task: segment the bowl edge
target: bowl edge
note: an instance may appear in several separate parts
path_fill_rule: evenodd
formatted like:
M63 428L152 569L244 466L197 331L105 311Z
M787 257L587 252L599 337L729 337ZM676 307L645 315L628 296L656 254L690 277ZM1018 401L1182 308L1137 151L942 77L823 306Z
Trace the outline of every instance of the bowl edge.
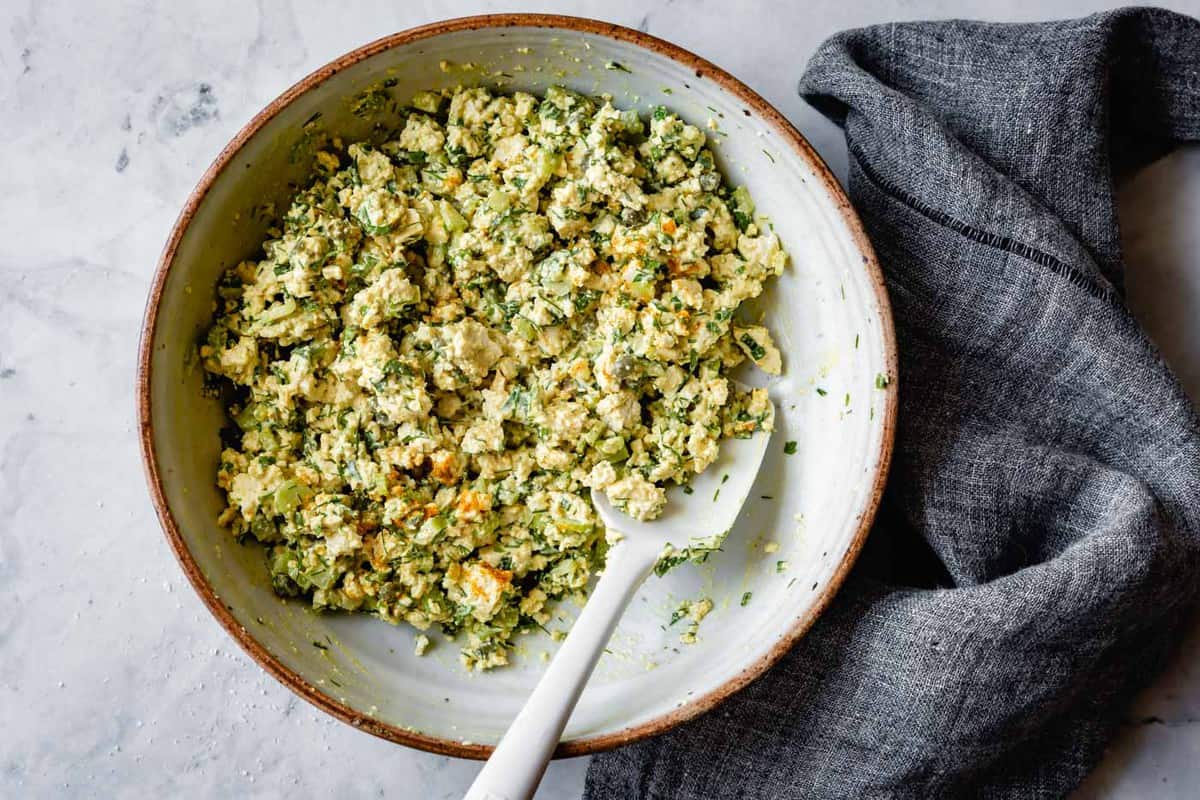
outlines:
M135 388L140 452L150 496L164 534L187 579L214 617L256 663L303 699L344 722L379 737L436 754L486 760L494 747L429 736L379 721L325 695L277 660L240 625L207 582L185 543L165 497L153 435L150 394L153 348L159 302L179 244L212 183L253 135L296 98L350 66L393 47L453 32L501 27L554 28L603 36L641 46L689 67L699 78L708 77L736 96L779 133L811 167L832 199L858 250L873 284L883 337L885 365L892 379L883 391L882 432L868 501L858 519L858 527L842 560L811 609L797 620L772 648L720 686L666 714L608 734L564 741L555 749L555 759L602 752L659 734L709 711L765 673L789 651L828 606L858 558L881 501L893 451L898 400L898 354L891 308L882 272L872 246L846 194L828 166L793 124L755 91L715 64L673 43L627 27L590 18L538 13L505 13L459 17L410 28L372 41L333 60L293 84L244 125L204 172L173 225L155 269L140 330Z

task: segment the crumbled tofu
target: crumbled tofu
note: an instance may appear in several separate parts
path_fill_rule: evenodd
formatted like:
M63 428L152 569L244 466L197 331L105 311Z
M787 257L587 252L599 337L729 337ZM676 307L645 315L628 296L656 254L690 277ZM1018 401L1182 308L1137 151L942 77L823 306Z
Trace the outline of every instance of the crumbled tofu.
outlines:
M505 665L517 633L551 622L554 602L581 594L603 562L607 532L591 506L589 490L596 488L632 517L651 520L664 510L667 486L687 483L716 458L723 439L772 429L774 410L764 390L740 391L726 375L746 358L775 375L783 363L766 327L739 322L738 306L761 293L787 262L779 240L756 222L748 193L725 186L703 130L660 108L647 117L555 86L539 97L477 87L417 93L402 107L394 139L370 144L334 141L313 156L314 178L296 194L256 258L238 263L221 279L214 322L199 350L205 369L228 385L237 441L222 452L216 481L228 500L219 522L265 545L273 587L282 595L307 598L316 608L370 612L388 621L457 635L464 663L477 670ZM700 559L721 546L716 540L675 550L671 563ZM686 613L694 626L708 610L699 602ZM474 65L441 63L443 71L471 70ZM430 645L423 633L415 641L418 655ZM369 98L391 97L384 85Z
M687 624L680 636L680 641L685 644L694 644L697 640L697 634L701 621L713 610L713 602L708 598L701 598L697 600L690 600L682 602L672 615L671 624L684 620Z

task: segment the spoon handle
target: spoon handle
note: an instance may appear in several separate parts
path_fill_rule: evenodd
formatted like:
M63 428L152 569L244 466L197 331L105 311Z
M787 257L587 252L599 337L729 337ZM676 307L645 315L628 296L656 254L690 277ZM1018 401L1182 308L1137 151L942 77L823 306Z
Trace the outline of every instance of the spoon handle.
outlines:
M466 794L464 800L527 800L533 796L579 697L624 610L657 561L657 551L645 542L622 540L609 549L605 567L586 604L549 667Z

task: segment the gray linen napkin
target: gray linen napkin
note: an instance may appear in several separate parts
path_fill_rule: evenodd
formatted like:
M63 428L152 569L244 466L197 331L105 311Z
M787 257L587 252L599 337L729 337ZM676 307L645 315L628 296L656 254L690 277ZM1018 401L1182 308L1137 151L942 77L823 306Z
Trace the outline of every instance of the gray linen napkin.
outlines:
M845 130L850 153L850 192L886 271L900 342L900 426L887 498L863 560L814 629L767 675L706 716L661 737L598 757L588 771L587 800L642 798L1051 797L1068 793L1097 761L1130 696L1158 671L1197 593L1200 544L1200 427L1189 402L1126 306L1112 181L1185 140L1200 140L1200 22L1161 10L1126 10L1075 20L1023 26L952 22L886 25L838 34L817 50L799 90Z

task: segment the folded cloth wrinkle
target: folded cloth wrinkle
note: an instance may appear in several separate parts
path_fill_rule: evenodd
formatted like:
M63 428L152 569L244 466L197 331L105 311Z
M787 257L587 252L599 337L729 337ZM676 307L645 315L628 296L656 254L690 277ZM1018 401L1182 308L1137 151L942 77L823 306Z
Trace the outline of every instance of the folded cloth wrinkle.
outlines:
M799 84L800 93L845 131L849 152L849 191L886 275L900 346L900 408L895 459L883 505L859 564L813 629L768 673L712 712L655 739L598 756L589 767L586 799L1062 797L1076 787L1101 756L1134 693L1157 674L1191 614L1200 584L1200 427L1193 406L1126 306L1114 182L1180 144L1200 140L1200 21L1157 9L1125 9L1076 20L1016 25L958 21L884 25L839 33L818 48Z

